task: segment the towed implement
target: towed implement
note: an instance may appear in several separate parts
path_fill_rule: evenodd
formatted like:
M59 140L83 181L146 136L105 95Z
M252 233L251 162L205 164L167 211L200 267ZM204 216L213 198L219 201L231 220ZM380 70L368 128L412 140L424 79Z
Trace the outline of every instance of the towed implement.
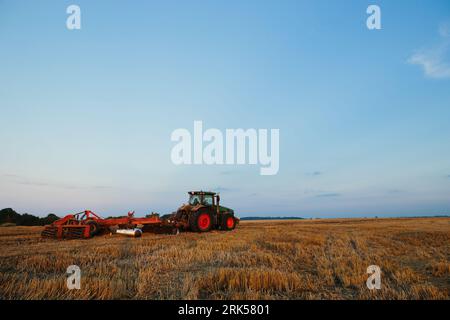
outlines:
M46 226L40 235L45 238L68 239L87 239L102 233L111 232L138 237L144 232L178 234L179 231L208 232L214 229L229 231L233 230L239 222L232 209L220 205L220 196L214 192L192 191L189 194L189 202L183 205L174 213L160 217L157 213L143 218L138 218L134 217L134 212L130 212L124 217L103 219L93 212L88 210L78 213L68 215Z
M156 214L145 218L134 218L134 212L129 212L127 217L103 219L92 211L86 210L86 211L65 216L65 217L54 222L50 225L45 226L44 230L42 231L41 236L46 238L85 239L90 238L98 234L109 232L115 232L118 230L132 230L141 225L143 229L149 226L161 227L160 228L165 226L164 222ZM177 232L172 227L170 231Z

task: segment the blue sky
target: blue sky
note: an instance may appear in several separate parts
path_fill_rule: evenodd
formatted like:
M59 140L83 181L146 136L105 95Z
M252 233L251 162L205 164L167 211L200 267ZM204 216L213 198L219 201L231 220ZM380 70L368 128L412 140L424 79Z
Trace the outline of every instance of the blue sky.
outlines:
M148 1L20 1L2 0L0 4L0 148L0 206L41 215L53 212L59 214L90 209L107 216L134 210L140 215L153 211L169 213L186 200L186 191L193 189L220 190L223 204L234 208L240 216L261 215L294 215L313 217L389 216L450 214L450 1ZM194 120L202 120L205 128L280 128L280 170L276 176L259 176L259 166L176 166L170 161L171 132L179 127L192 130ZM381 6L382 30L366 29L366 8L370 3ZM81 30L67 30L66 9L72 3L81 7Z

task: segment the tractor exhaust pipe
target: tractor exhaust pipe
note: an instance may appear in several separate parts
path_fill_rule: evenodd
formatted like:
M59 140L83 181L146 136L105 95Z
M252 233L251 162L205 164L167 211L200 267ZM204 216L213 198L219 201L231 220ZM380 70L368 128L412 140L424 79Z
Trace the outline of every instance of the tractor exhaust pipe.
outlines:
M142 236L142 230L138 228L134 228L136 229L120 229L116 230L116 233L125 235L137 238Z
M217 215L221 214L220 213L220 196L218 193L216 196L216 201L217 205L216 207Z

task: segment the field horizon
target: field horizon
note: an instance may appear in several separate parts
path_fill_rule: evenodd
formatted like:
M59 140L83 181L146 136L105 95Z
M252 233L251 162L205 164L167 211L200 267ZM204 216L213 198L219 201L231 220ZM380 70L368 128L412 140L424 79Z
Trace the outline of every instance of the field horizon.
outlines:
M105 235L86 240L63 240L41 239L40 234L42 227L13 226L0 228L0 299L250 299L450 299L450 218L444 217L422 218L351 218L242 221L233 232L214 231L209 233L182 233L176 236L145 233L142 238L129 238L118 235ZM67 268L72 264L81 268L81 290L67 290ZM377 265L381 270L381 290L369 290L365 284L368 278L367 267Z

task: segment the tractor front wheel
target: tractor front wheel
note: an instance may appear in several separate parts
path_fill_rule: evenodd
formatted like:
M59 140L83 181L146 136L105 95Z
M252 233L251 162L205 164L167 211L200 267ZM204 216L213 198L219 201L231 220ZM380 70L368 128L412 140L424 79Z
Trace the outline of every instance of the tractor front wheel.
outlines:
M207 232L211 230L212 229L213 221L212 216L209 212L205 211L197 211L190 216L189 222L191 230L195 232Z
M221 228L223 230L230 231L234 229L235 229L236 224L236 220L235 219L232 215L228 214L226 214L223 216Z

